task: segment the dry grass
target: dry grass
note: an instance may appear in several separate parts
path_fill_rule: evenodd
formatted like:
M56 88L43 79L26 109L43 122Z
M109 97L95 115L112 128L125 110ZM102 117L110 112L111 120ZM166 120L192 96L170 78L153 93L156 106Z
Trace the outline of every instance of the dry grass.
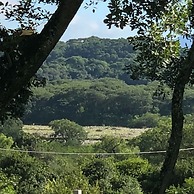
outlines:
M104 126L88 126L83 128L88 132L88 139L93 139L97 140L100 139L105 136L111 136L118 137L124 139L129 139L138 136L147 129L131 129L126 127L122 127Z
M138 136L142 133L148 129L132 128L134 129L132 129L125 127L104 126L103 126L85 126L84 128L88 134L88 141L93 141L91 142L99 141L102 137L107 136L111 136L118 137L124 139L129 139ZM23 130L27 133L33 134L37 134L37 135L46 137L50 136L53 132L53 131L49 126L35 125L24 125L24 126Z
M24 132L32 134L36 134L37 135L46 137L50 136L53 132L53 131L49 126L37 125L24 125L23 129L24 131Z

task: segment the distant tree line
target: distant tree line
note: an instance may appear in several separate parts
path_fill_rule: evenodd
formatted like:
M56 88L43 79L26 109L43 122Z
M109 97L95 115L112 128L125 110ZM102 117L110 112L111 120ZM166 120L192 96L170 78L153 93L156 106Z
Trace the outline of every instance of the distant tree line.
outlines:
M43 88L36 88L34 96L29 104L23 121L30 124L34 123L39 124L48 124L50 121L60 119L66 118L75 122L81 125L104 125L127 126L131 126L130 122L134 122L134 117L141 116L147 112L162 115L169 115L170 111L170 98L171 100L170 90L166 88L168 94L155 96L154 93L156 89L157 83L151 83L147 85L128 85L124 82L120 80L111 78L104 78L96 80L63 80L63 83L56 85L49 84ZM192 113L194 108L194 98L193 96L194 90L188 88L186 92L184 108L186 113Z
M55 48L51 53L39 71L38 76L46 78L47 82L46 87L34 88L34 95L27 106L26 115L22 118L25 123L47 124L51 121L65 118L76 122L81 125L98 125L135 126L141 126L147 123L153 123L155 116L146 113L165 115L169 115L171 107L171 90L167 87L161 91L157 84L144 79L133 81L130 77L124 67L131 69L137 65L133 59L135 54L130 44L124 39L103 39L95 37L80 39L75 39L64 42L59 42ZM186 114L192 113L194 109L193 102L194 91L191 87L187 89L184 104L184 110Z

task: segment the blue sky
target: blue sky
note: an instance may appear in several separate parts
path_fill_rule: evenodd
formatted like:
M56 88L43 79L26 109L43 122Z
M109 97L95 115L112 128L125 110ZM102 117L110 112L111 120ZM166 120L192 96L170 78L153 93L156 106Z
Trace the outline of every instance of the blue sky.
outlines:
M126 27L122 30L113 26L110 30L103 22L103 21L108 13L107 3L106 3L99 1L99 4L97 5L95 13L92 12L92 6L87 9L84 8L86 4L90 0L84 0L83 4L82 5L72 21L71 22L61 39L63 41L68 41L69 39L86 38L92 36L97 36L101 38L110 38L114 39L121 38L126 38L130 36L133 36L135 33L131 31L129 27ZM1 23L4 24L9 25L7 26L15 28L17 27L14 23L8 22L4 22L2 16L0 19L2 20ZM19 0L8 0L11 3L15 3ZM184 46L185 40L181 40L182 46ZM7 0L1 0L3 2L7 2ZM49 7L52 11L52 6L51 8Z
M96 8L96 12L94 14L92 11L93 8L91 7L87 9L84 8L86 4L90 0L85 0L66 31L61 39L62 41L66 41L70 39L80 38L84 38L92 36L97 36L103 38L122 38L120 37L126 38L133 34L135 34L131 32L129 27L127 27L123 30L113 27L110 30L103 22L103 21L108 13L107 3L106 3L99 1L99 3ZM8 22L10 23L4 22L3 21L1 17L1 23L7 25L12 28L13 26L13 28L17 27L14 23ZM2 0L0 1L5 2L15 3L19 0ZM52 11L52 8L48 8L51 9Z
M97 36L103 38L111 38L115 39L120 38L126 38L135 34L135 32L132 32L129 27L125 27L123 30L115 27L112 27L110 30L103 22L103 21L108 13L107 3L101 2L97 5L95 13L92 12L92 7L87 9L83 8L89 0L85 0L78 12L70 24L68 28L61 39L62 41L66 41L70 39L80 38L84 38L92 36ZM184 40L180 37L181 43L181 44L184 48L186 41L188 45L192 44L188 41Z
M133 34L130 30L129 26L122 30L115 27L108 29L108 28L103 22L107 13L108 13L107 3L101 2L98 3L95 13L92 12L92 7L87 9L84 8L85 4L90 0L85 0L81 7L69 26L67 30L64 34L61 40L66 41L70 39L79 38L83 38L93 36L97 36L103 38L122 38L120 37L126 38Z

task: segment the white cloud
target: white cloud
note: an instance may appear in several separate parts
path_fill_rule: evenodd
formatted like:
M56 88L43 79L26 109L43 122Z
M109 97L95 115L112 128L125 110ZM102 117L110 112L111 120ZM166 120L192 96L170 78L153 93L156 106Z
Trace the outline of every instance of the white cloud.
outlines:
M84 3L72 21L61 39L65 41L70 39L79 38L84 38L92 36L97 36L103 38L118 38L122 37L126 38L132 34L129 28L122 30L115 27L108 29L108 28L103 22L107 13L108 13L107 4L103 3L101 3L101 4L97 6L97 9L95 13L92 12L92 8L84 9ZM13 26L13 28L17 27L11 22L5 21L2 19L2 24L5 24L12 28ZM11 3L15 3L19 1L17 0L0 0L1 1L5 2L9 1Z
M76 15L74 19L73 19L63 37L63 39L67 40L73 38L79 38L91 36L97 34L97 33L100 29L100 26L98 22L91 19L92 18L87 17L84 15Z
M131 32L129 27L126 27L126 28L122 30L115 27L112 27L110 30L103 22L108 12L107 4L103 3L102 4L97 6L97 9L95 13L92 12L92 9L88 8L89 9L80 8L80 9L70 24L63 36L61 40L65 41L70 39L79 38L83 38L93 36L97 36L103 38L122 38L120 37L126 38L132 35L134 35L135 34Z
M100 20L97 18L93 18L87 17L83 15L79 15L75 17L75 18L70 24L67 30L64 34L62 38L62 40L66 41L66 40L70 39L79 38L83 38L93 36L97 36L103 38L122 38L120 37L126 38L135 33L131 33L129 26L128 28L127 26L124 30L118 29L120 28L113 27L110 29L104 24L102 20Z
M92 22L88 24L88 28L90 28L92 32L93 30L94 32L99 30L100 28L100 27L97 23L93 22Z

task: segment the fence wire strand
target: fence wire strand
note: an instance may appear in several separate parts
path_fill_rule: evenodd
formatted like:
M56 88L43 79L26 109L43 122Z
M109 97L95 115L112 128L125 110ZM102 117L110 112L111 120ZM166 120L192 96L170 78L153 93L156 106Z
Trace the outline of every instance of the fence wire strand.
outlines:
M16 149L12 149L0 148L0 151L3 152L3 151L12 152L28 153L41 154L58 155L81 155L79 156L84 155L82 156L91 155L144 155L155 154L159 154L166 153L166 151L164 150L152 151L136 152L127 152L123 153L119 152L115 153L101 153L95 152L97 153L91 152L82 152L84 153L80 152L81 153L75 152L70 152L72 153L64 152L58 152L42 151L28 150ZM181 152L186 151L190 151L194 150L194 148L187 148L183 149L178 150Z

